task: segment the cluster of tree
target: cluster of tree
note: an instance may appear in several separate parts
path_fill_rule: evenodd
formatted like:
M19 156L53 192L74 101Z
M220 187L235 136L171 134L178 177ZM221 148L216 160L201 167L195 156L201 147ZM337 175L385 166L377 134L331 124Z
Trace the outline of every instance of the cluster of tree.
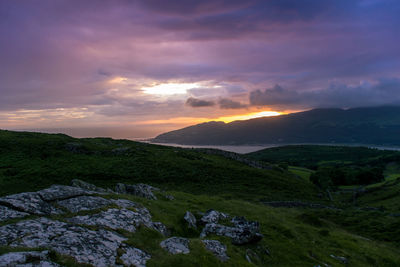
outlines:
M375 167L357 167L359 168L351 167L341 167L332 166L328 167L322 167L320 168L310 176L310 181L322 188L328 188L337 186L342 185L365 185L379 182L384 180L383 168Z

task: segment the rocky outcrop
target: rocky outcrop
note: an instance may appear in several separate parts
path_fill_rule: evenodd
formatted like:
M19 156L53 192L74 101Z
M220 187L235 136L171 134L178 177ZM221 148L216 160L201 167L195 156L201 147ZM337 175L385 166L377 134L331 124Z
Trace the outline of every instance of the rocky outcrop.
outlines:
M179 237L172 237L165 240L160 243L160 246L170 253L173 254L187 254L190 252L189 247L189 241L187 238Z
M49 251L30 251L28 252L12 252L4 254L0 256L0 267L9 267L16 266L23 267L21 266L30 267L56 267L61 266L56 263L52 262L49 258Z
M197 229L196 220L195 216L190 212L188 211L187 210L184 216L184 219L187 223L189 228Z
M67 218L62 221L41 217L36 219L24 220L0 227L0 246L35 248L48 248L62 255L72 256L77 262L97 266L117 266L117 260L128 266L145 266L150 257L148 253L122 243L128 239L112 230L122 230L133 232L141 225L158 231L164 235L168 236L168 228L160 222L153 222L149 211L137 203L124 199L108 199L97 196L92 196L94 187L89 184L83 184L85 188L58 185L36 192L21 193L0 198L0 220L4 221L17 218L22 218L31 214L42 216L63 213L57 206L62 207L72 213L97 209L109 206L109 209L92 214ZM47 255L40 252L17 252L15 253L8 253L1 256L0 265L4 262L11 262L7 266L59 266L48 260ZM85 226L95 227L90 229ZM34 264L30 260L34 258ZM120 256L118 260L118 252Z
M0 205L7 206L18 211L24 212L37 215L42 215L59 214L63 212L54 207L50 204L43 200L40 195L36 192L25 192L27 193L22 193L11 195L4 197L0 198Z
M153 191L157 191L161 190L157 188L149 185L143 184L128 185L126 184L118 183L115 188L115 191L118 193L125 194L129 194L153 200L157 200L157 198L154 194Z
M4 246L36 248L41 247L46 248L50 248L56 252L74 257L78 262L91 264L95 266L114 266L117 255L117 250L127 238L113 232L101 229L97 231L90 230L79 226L45 218L38 219L21 221L21 222L0 227L0 245Z
M213 234L221 236L226 236L231 238L233 244L237 245L241 245L260 241L263 237L259 230L259 223L254 221L248 221L243 217L234 217L231 222L235 226L227 226L219 224L213 223L208 223L203 229L201 233L200 237L203 238L210 234Z
M216 240L202 240L203 244L205 245L206 249L210 251L219 259L224 262L228 260L229 260L229 258L226 253L227 252L227 248L226 245L225 245L220 242Z
M4 206L0 206L0 221L4 221L6 220L18 218L22 218L29 215L28 213L24 212L20 212L9 208Z

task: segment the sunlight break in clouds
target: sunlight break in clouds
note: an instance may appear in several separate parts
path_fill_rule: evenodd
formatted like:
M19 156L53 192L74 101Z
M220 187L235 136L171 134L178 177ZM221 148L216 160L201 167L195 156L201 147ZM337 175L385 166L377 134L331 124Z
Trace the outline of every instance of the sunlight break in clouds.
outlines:
M263 117L277 116L285 113L282 113L274 111L263 111L261 112L251 113L243 115L229 116L220 117L216 120L218 121L222 121L227 123L238 120L245 120Z
M161 83L163 84L159 84L149 87L142 87L142 89L146 94L159 95L171 95L182 94L186 94L188 90L193 89L200 88L201 86L200 84L196 83Z

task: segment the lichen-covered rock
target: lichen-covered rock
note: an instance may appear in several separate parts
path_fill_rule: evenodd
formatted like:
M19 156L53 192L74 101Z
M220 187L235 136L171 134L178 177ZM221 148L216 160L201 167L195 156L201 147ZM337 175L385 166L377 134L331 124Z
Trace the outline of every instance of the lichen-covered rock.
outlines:
M82 211L92 210L100 208L111 205L115 202L113 202L105 198L94 196L78 196L80 197L76 197L63 200L57 201L57 204L67 209L71 212L75 212L74 213Z
M111 199L110 201L114 204L122 208L141 207L138 204L132 201L124 199Z
M0 198L0 204L10 207L19 211L26 212L32 214L41 215L58 214L62 213L62 212L43 200L39 194L35 192L24 192L26 193L21 193L7 196Z
M37 192L43 200L48 201L60 200L78 196L86 195L92 193L94 193L77 187L61 185L52 185L51 187L41 190Z
M118 193L125 194L129 194L153 200L155 200L158 198L154 195L153 191L157 191L161 190L157 188L149 185L143 184L128 185L126 184L118 183L115 188L115 191Z
M49 260L49 251L30 251L28 252L12 252L4 254L0 256L0 267L7 267L16 266L20 267L24 266L29 267L27 266L42 267L56 267L61 265L54 263Z
M206 211L206 212L202 217L200 220L203 224L212 223L218 223L219 219L219 217L220 213L217 211L211 209L211 210Z
M73 179L72 181L72 185L73 187L77 187L86 190L95 192L104 193L108 191L104 188L98 187L94 185L78 179Z
M187 254L190 252L189 247L189 241L187 238L177 237L172 237L165 240L160 243L160 246L170 253L173 254Z
M41 218L33 220L27 220L12 224L0 227L0 246L23 247L27 247L31 248L38 247L49 248L61 254L74 257L77 262L90 264L101 267L110 266L115 266L115 262L117 257L117 250L126 239L123 237L113 232L101 229L97 231L90 230L79 226L45 218Z
M226 262L229 258L226 253L227 249L226 245L225 245L220 242L216 240L202 240L203 244L205 245L206 249L210 251L219 259L224 262L225 260Z
M236 245L240 245L250 243L257 242L262 239L262 235L259 231L259 226L258 222L248 221L243 218L245 217L235 217L231 220L235 227L226 226L214 223L209 223L204 227L200 237L204 238L205 237L210 234L215 234L221 236L226 236L232 238L232 243Z
M86 225L107 227L114 230L119 229L123 229L130 232L135 232L137 227L134 227L144 223L143 222L144 217L140 214L126 209L109 209L100 213L96 214L81 216L77 216L67 220L72 223Z
M213 223L218 223L220 219L225 219L229 218L229 215L212 209L211 209L207 211L206 212L202 217L200 220L202 224Z
M0 204L0 221L3 221L16 218L22 218L29 215L28 213L17 211L4 206L1 206Z
M188 223L188 227L190 228L197 229L197 225L196 224L197 222L195 217L191 212L187 211L186 212L184 216L184 220Z
M146 266L146 262L151 258L151 256L145 252L139 249L135 248L127 248L126 251L120 258L124 264L124 265L129 266L144 267Z

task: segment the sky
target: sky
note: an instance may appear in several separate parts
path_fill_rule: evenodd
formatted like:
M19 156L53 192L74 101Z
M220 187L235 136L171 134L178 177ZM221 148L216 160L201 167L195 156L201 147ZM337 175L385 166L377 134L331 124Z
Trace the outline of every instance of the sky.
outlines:
M343 108L400 104L400 1L396 0L205 0L84 0L32 0L28 1L2 0L0 4L0 128L62 132L76 136L108 136L118 138L147 138L168 131L211 120L231 121L318 108L336 107Z

